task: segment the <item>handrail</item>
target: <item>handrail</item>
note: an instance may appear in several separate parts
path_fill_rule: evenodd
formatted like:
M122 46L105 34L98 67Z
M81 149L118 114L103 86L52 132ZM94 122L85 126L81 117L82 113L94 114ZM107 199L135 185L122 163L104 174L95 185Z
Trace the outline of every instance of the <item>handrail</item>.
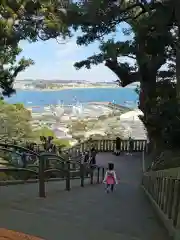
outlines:
M53 153L47 152L42 152L44 153L39 153L34 155L37 156L39 160L39 166L36 166L38 171L27 168L9 167L4 167L0 169L0 172L5 172L5 173L13 171L22 172L29 172L30 174L34 174L38 177L39 181L39 197L46 197L45 191L46 175L47 173L54 172L59 172L63 173L63 178L65 179L66 185L66 191L70 191L71 188L70 179L79 176L80 180L80 184L82 188L84 185L84 180L86 176L86 171L87 173L88 169L85 165L82 164L80 160L72 160L70 159L66 160L60 156L57 155ZM53 161L57 161L63 165L50 168L49 167L47 163ZM102 175L103 177L104 171L105 170L101 167L97 167L97 183L100 183L100 169L102 169ZM92 171L90 171L90 183L93 184L94 173L95 169ZM9 152L13 152L13 150L6 148L0 148L0 150ZM16 147L16 145L9 144L7 145L6 143L6 147ZM26 148L22 148L18 146L20 148L18 149L23 149L27 150ZM74 167L72 170L71 167L71 163ZM19 152L17 155L22 156ZM27 182L27 177L26 180ZM17 182L19 181L18 179ZM1 186L1 181L0 184Z
M164 223L168 230L170 235L174 237L173 239L176 239L176 235L179 234L180 230L180 168L171 168L173 169L168 169L156 171L152 171L146 172L143 174L142 185L145 192L148 197L152 203L159 215L161 215L161 219Z
M27 148L17 145L2 143L0 141L0 146L4 147L4 149L7 149L8 147L11 148L24 150L24 152L28 152L34 155L39 156L39 154L38 153L31 150Z
M39 156L42 157L46 156L47 157L54 157L58 160L64 162L66 161L64 158L53 153L49 152L42 152L44 153L40 153Z
M45 169L45 165L44 158L49 157L54 157L53 159L59 160L61 163L61 159L58 158L60 157L51 153L44 153L40 155L39 168L39 196L41 197L45 197L45 173L47 172L58 171L58 172L62 171L66 174L65 179L66 177L66 190L69 191L70 191L70 181L71 175L70 177L71 169L70 164L73 163L74 163L74 161L68 160L63 162L64 164L64 168L62 169L55 168L49 169ZM75 163L79 165L79 171L81 183L82 188L84 185L85 172L87 171L87 167L84 166L86 165L79 162L77 162ZM97 183L99 183L99 172L101 168L102 170L102 174L104 178L104 168L99 166L97 167L98 173ZM93 178L94 170L91 169L90 174L91 184L93 184Z
M45 197L45 191L46 173L55 171L59 172L63 172L63 176L66 182L66 190L69 191L71 187L70 184L70 180L72 176L72 172L76 172L79 176L80 180L80 184L83 188L84 184L84 178L88 176L90 177L90 183L93 184L95 171L97 174L97 183L101 182L100 181L100 171L102 171L102 180L104 177L104 172L105 170L103 166L94 165L94 168L91 168L89 165L83 164L80 158L83 152L88 151L93 147L99 152L112 152L116 151L116 140L110 139L93 139L91 138L74 146L65 150L69 153L67 155L68 159L63 158L63 157L51 152L36 152L24 147L12 144L6 143L0 143L1 149L3 151L12 152L11 148L23 150L37 157L38 158L39 166L37 166L38 172L31 170L23 168L23 171L28 171L32 173L37 173L39 180L39 197ZM118 143L120 144L118 150L122 152L133 151L137 152L146 150L147 146L147 140L136 140L130 141L126 140L122 140ZM53 162L51 161L56 161L63 164L58 166L57 165L50 168L48 163ZM13 171L12 168L6 171ZM21 156L21 153L15 153Z
M0 146L0 151L4 151L14 153L14 150L9 149L5 148L1 148ZM22 154L18 152L16 154L20 156L22 156Z

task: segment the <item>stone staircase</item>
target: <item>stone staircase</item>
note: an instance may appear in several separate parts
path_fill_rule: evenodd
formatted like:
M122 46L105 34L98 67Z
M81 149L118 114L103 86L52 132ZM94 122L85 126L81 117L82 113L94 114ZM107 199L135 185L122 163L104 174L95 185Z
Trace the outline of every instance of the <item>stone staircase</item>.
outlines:
M38 185L34 184L28 185L21 185L1 187L0 210L1 214L0 223L1 227L36 236L46 240L70 240L74 239L83 240L103 239L104 240L169 240L165 230L158 222L151 206L146 199L140 187L141 181L141 154L135 152L133 156L126 156L124 155L116 157L110 153L100 153L97 157L97 164L107 166L109 161L114 162L118 178L120 178L120 183L113 194L106 194L103 184L93 185L88 184L83 188L78 186L80 180L74 180L72 190L70 191L64 191L64 182L49 183L47 187L47 198L37 198L37 191Z

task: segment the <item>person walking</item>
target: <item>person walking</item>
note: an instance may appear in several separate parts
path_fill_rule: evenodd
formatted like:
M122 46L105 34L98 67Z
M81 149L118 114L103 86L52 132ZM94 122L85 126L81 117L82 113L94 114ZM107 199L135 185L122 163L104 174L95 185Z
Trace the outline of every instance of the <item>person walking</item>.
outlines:
M96 157L97 153L94 147L93 149L92 147L91 151L91 155L90 164L91 166L96 165Z
M109 163L108 165L108 169L105 174L105 176L103 182L104 183L106 184L106 191L107 193L112 192L114 191L114 187L117 183L118 185L118 183L115 170L114 169L114 165L113 163Z
M134 149L134 143L132 138L130 136L129 138L129 154L131 157Z
M87 164L89 160L89 153L87 152L85 152L84 157L84 163Z
M27 166L27 154L24 152L22 152L21 157L22 164L22 168L26 168Z

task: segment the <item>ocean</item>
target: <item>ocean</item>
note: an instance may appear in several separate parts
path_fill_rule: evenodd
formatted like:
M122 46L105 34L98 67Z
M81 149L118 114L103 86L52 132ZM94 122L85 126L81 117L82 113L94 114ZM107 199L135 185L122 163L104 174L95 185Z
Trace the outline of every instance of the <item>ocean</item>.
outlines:
M43 106L51 104L57 104L60 102L66 105L70 104L74 104L78 102L80 103L97 102L110 102L130 107L136 107L138 98L138 96L132 88L90 88L90 89L87 88L83 89L72 89L56 91L44 91L22 90L17 90L16 94L13 95L9 98L5 98L6 101L10 103L23 103L26 107L39 106L43 107Z

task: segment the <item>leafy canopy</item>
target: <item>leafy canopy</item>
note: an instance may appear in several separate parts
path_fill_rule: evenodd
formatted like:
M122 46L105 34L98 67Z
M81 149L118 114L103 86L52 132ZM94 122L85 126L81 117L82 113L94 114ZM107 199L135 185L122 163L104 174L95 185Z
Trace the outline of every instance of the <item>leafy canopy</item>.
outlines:
M22 104L9 104L1 100L0 103L0 138L3 140L7 140L11 139L18 140L29 139L32 137L31 122L30 124L31 118L31 113L25 108L24 108Z
M70 32L67 27L65 23L65 15L62 9L62 2L58 0L41 0L37 1L31 0L2 0L0 6L0 16L1 14L0 23L0 87L2 90L2 95L8 95L8 96L14 92L13 85L14 80L20 72L25 70L29 65L33 64L32 60L23 58L19 61L16 60L17 56L20 54L21 50L18 46L21 40L27 40L31 42L36 41L40 39L44 41L52 38L56 38L60 37L64 39L70 36Z
M133 82L140 82L140 108L144 113L143 121L147 129L150 139L156 142L161 140L161 144L168 143L170 147L179 144L176 137L179 133L179 119L178 103L176 97L177 85L171 82L177 74L176 70L179 69L177 65L177 58L179 49L178 44L179 39L177 30L180 26L178 18L177 9L180 9L174 4L180 2L171 0L165 1L148 1L144 0L120 1L112 1L108 0L102 1L97 1L93 0L85 4L82 1L81 4L77 4L77 13L79 21L73 25L75 29L81 28L82 33L77 40L78 44L87 46L95 41L99 41L99 53L95 54L84 60L75 64L75 68L79 69L85 67L89 69L93 65L103 63L117 75L118 83L124 87ZM121 23L126 23L128 27L122 30L126 40L118 34ZM166 64L166 69L162 71L161 67ZM172 105L176 111L176 117L174 112Z
M117 75L120 85L124 87L131 83L142 80L142 75L139 71L143 68L147 67L151 73L152 69L156 73L167 60L173 60L174 49L172 48L173 38L171 31L172 21L169 21L171 10L170 6L162 6L158 3L150 1L122 1L118 4L114 1L110 1L91 1L86 7L86 11L84 14L79 14L81 21L78 26L82 30L83 34L77 38L77 43L80 45L87 45L98 40L100 43L100 53L94 55L83 61L76 63L75 66L78 69L85 67L89 69L92 65L103 63ZM125 22L128 27L122 30L127 40L117 39L116 35L119 31L120 24ZM174 76L172 61L168 71L158 72L160 77L165 75ZM85 8L83 4L79 6L80 12ZM93 13L93 12L97 13L95 19ZM126 57L127 61L123 61L123 57ZM129 64L129 60L130 58L133 64ZM116 37L111 37L113 32ZM163 17L167 14L167 18Z
M56 138L56 136L54 132L50 129L48 127L44 127L38 130L34 131L33 132L34 140L39 141L40 137L42 136L46 137L46 138L50 136L53 137L52 143L53 143L58 146L68 147L70 146L70 142L68 140L60 139Z

